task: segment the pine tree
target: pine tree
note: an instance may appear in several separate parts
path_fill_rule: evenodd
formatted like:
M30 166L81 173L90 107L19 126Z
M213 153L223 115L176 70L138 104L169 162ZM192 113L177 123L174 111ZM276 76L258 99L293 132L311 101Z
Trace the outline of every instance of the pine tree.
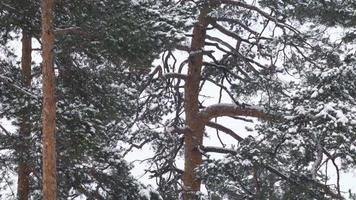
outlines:
M30 166L28 160L29 156L27 155L30 148L29 143L29 137L31 136L30 109L25 109L23 113L23 117L22 118L19 132L21 140L23 143L18 145L19 150L20 159L19 157L18 176L18 195L20 200L24 200L28 199L29 193L29 176L31 171ZM21 63L22 81L27 89L31 89L31 82L32 78L31 75L32 55L31 57L32 49L32 37L24 31L22 31L22 48ZM26 102L28 104L30 103L30 99L27 99Z
M201 1L197 2L185 1L183 6L191 6L197 8L199 14L191 13L191 16L197 16L193 30L191 45L178 48L188 51L189 57L178 68L170 58L174 57L169 53L164 55L163 69L157 71L158 76L169 80L165 82L175 94L174 102L178 104L176 118L163 124L167 139L158 138L156 155L153 160L159 166L151 172L164 183L174 183L182 176L183 182L182 191L183 199L198 199L201 182L205 184L210 194L233 199L288 199L294 197L298 199L342 199L339 186L333 187L325 183L327 175L322 170L324 165L323 161L333 163L339 174L339 166L335 164L335 158L341 159L348 167L352 167L354 128L354 111L350 109L353 105L354 82L349 77L353 73L353 68L344 61L345 53L342 46L327 38L328 34L314 24L305 24L292 15L287 15L275 8L275 3L265 1L250 3L225 0L227 1ZM261 124L256 129L259 135L243 138L229 128L211 121L215 118L224 116L251 122L250 117L259 118ZM203 145L206 125L227 134L236 140L236 145L229 149L225 147L212 147ZM230 97L232 103L206 105L199 96L207 81L220 88L220 94ZM182 144L184 144L185 170L178 169L172 161L182 152ZM209 156L211 152L229 154L224 160L215 160ZM320 92L329 91L326 96L314 99L320 93L314 88L322 88ZM343 78L348 81L336 89L334 85ZM181 116L181 112L185 112L185 123ZM187 74L183 73L182 67L187 67ZM169 192L174 188L161 187ZM223 56L218 56L213 52L219 52ZM184 80L184 90L180 89ZM184 110L180 102L184 100ZM335 98L343 95L347 98ZM341 150L335 147L342 145ZM345 54L353 58L352 54Z
M55 82L54 59L54 43L55 41L53 20L54 16L54 8L55 4L53 0L43 0L41 4L42 18L42 34L41 38L42 44L42 64L43 94L42 123L43 128L42 133L43 140L42 141L43 148L42 152L43 156L43 198L50 200L57 200L57 183L56 138L56 97L55 90L56 86Z
M92 198L95 194L97 198L110 199L117 199L124 198L135 199L140 198L138 190L142 186L138 183L127 173L130 168L121 155L123 151L117 148L117 141L132 142L126 136L136 121L135 117L140 110L136 95L140 91L142 75L140 71L146 71L145 68L162 49L169 48L175 41L177 31L170 24L174 20L163 18L144 4L133 4L129 1L123 2L112 1L102 6L99 1L83 2L70 2L63 4L56 4L54 17L56 40L54 50L56 54L54 62L58 66L59 76L55 78L58 84L56 90L58 105L57 135L58 165L58 198L83 195ZM39 65L33 68L34 83L30 91L19 86L17 91L11 91L10 87L17 87L14 77L19 76L15 66L11 66L0 75L6 75L2 81L4 88L4 98L1 104L13 109L20 105L22 100L17 101L15 97L30 95L32 114L31 120L32 126L31 148L29 152L31 156L31 189L30 196L36 198L43 198L40 190L41 172L40 147L41 125L39 124L41 103L35 96L39 94ZM15 0L1 3L4 9L4 34L11 42L11 32L26 26L33 37L38 38L39 30L39 18L36 8L26 16L20 16L14 14L23 14L21 6L17 7L19 12L9 14L15 4L21 4ZM18 114L16 109L4 110L3 115L12 119L17 118ZM155 113L142 119L143 124L156 119ZM108 192L100 192L101 198L97 190L104 190ZM28 1L31 6L37 3ZM123 38L130 41L122 41L119 37ZM134 30L131 34L127 34L129 30ZM117 187L121 182L123 187ZM137 67L144 68L136 71ZM152 18L151 22L145 18ZM16 139L12 143L17 144ZM91 187L95 184L99 187ZM173 43L164 42L168 40ZM12 22L16 22L14 27ZM124 174L127 178L123 179Z
M140 193L141 185L127 174L130 168L122 157L131 150L151 143L156 155L151 159L152 168L147 169L157 180L159 192L163 199L197 199L201 198L220 199L343 199L338 179L334 186L330 184L324 168L332 166L339 176L340 171L354 167L355 163L355 88L354 49L347 43L336 43L325 28L331 26L343 26L348 32L342 41L352 41L352 12L341 10L346 6L353 7L353 2L295 1L268 1L250 2L225 0L195 1L183 1L177 4L173 1L61 1L57 3L54 22L56 41L53 51L57 54L54 61L58 70L57 82L58 118L58 198L85 197L99 199L146 199ZM38 86L38 66L33 69L34 79L32 88L28 89L13 81L21 78L20 71L4 58L0 68L1 116L10 117L18 126L21 116L18 112L26 99L30 99L32 131L30 156L33 160L31 197L40 198L40 136L40 102L36 96L40 93ZM4 1L0 4L4 10L1 14L2 19L3 49L17 30L27 30L36 39L40 31L38 10L23 12L12 12L21 5L19 1ZM242 137L229 127L217 122L219 117L229 117L239 121L259 121L252 136ZM216 129L218 134L225 133L236 141L229 149L221 139L221 147L204 145L205 137L211 134L205 127ZM215 85L219 90L217 96L218 104L207 104L202 94L207 86ZM22 144L2 127L1 147L7 149L16 144ZM173 49L179 49L188 53L186 60L178 64ZM149 73L151 63L162 52L162 64ZM14 167L14 156L9 154L0 158L2 162ZM176 159L182 155L185 160L184 170L177 167ZM222 159L215 159L210 153L219 153L227 155ZM201 183L207 187L208 195L200 194ZM183 29L191 31L184 39L180 33ZM127 149L121 149L117 142L131 145ZM222 96L229 97L231 102L221 103ZM27 1L31 7L37 2ZM151 198L158 196L151 192ZM186 45L189 38L192 44ZM157 11L165 13L160 16Z

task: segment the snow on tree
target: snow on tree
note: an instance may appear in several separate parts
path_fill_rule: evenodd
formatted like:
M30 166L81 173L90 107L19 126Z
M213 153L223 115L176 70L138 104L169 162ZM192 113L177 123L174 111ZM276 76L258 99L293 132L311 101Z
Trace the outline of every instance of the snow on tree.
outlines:
M179 35L180 22L176 23L171 19L160 16L159 11L164 5L152 5L153 2L141 1L134 3L130 1L76 1L56 2L54 21L55 46L52 50L55 54L54 59L56 76L57 122L56 138L57 142L58 170L58 198L77 198L81 197L105 199L141 199L139 192L144 187L129 174L130 165L123 159L124 149L117 143L133 142L128 139L128 135L138 120L143 124L156 120L157 114L153 113L144 117L137 118L142 107L137 98L143 77L152 60L164 49L170 48L173 43L180 40ZM42 178L41 173L41 113L40 66L32 64L32 88L26 88L21 82L20 72L16 64L15 54L8 47L8 43L16 39L19 30L24 30L33 38L39 38L40 30L40 14L37 1L1 1L1 33L3 37L2 47L10 56L1 60L1 116L14 120L14 127L19 127L23 112L30 113L31 133L29 138L30 145L26 150L28 155L25 159L30 168L30 185L28 197L35 198L42 198L41 187ZM10 188L13 183L9 182L7 175L16 170L19 153L18 145L22 144L21 138L1 128L1 148L8 151L5 156L1 156L2 163L6 163L2 169L2 183L8 184L5 188ZM30 99L30 103L26 104L24 99ZM153 199L158 196L151 192Z
M345 169L353 168L355 127L354 95L355 91L353 54L344 50L350 47L328 38L328 31L323 31L323 25L318 26L312 22L305 24L295 15L289 15L276 9L277 5L266 1L250 2L225 0L213 1L184 1L181 6L193 6L198 11L190 14L195 17L193 31L186 35L192 39L189 45L183 44L176 48L188 52L187 59L180 64L176 63L174 52L168 52L163 55L163 66L150 75L168 86L167 92L175 94L173 100L176 104L176 114L162 125L165 134L155 143L156 155L153 159L154 166L153 176L158 178L163 194L173 193L170 198L199 199L201 183L206 185L209 193L225 198L238 199L259 199L267 197L273 199L294 198L341 199L343 195L338 184L330 185L327 181L329 176L322 171L328 163L332 163L338 174L341 169L336 160L340 160ZM243 138L229 128L212 120L224 116L246 121L256 118L260 120L256 129L259 135ZM233 148L204 146L205 127L209 126L237 139ZM229 97L232 103L206 104L200 94L207 83L220 87L221 92L215 97L220 100L222 94ZM174 161L182 153L185 159L185 169L178 169ZM217 160L210 158L209 152L228 154L225 159ZM288 8L291 13L294 8ZM182 179L182 185L177 181Z

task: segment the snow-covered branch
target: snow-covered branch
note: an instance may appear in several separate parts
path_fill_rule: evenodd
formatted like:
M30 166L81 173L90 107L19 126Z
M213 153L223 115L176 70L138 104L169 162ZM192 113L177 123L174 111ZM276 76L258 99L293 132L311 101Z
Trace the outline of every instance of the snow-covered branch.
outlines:
M293 27L289 25L284 23L283 21L278 19L274 17L268 13L257 7L256 6L245 3L243 1L229 0L212 0L218 3L225 4L227 4L240 7L257 12L258 13L265 18L275 23L277 26L291 30L296 33L300 34L300 32L296 29Z
M199 149L200 151L207 152L217 153L228 154L236 155L238 153L234 150L219 147L207 146L200 146Z
M39 97L34 94L28 91L22 87L14 83L14 81L10 78L7 77L0 74L0 81L5 83L18 90L24 94L34 98L35 99L39 99L37 98Z
M274 116L268 113L262 108L261 108L254 106L247 105L225 104L221 103L219 104L214 104L207 107L199 112L205 122L209 122L212 118L227 116L239 116L254 117L265 120L269 121L279 118L276 116Z
M255 163L264 168L270 172L278 176L284 180L300 187L303 188L313 194L316 193L306 185L308 184L308 183L320 188L320 189L324 191L324 193L334 198L335 199L343 199L340 194L338 194L333 191L329 188L329 186L323 184L313 179L310 179L309 177L293 175L288 175L287 173L283 172L268 164L260 163ZM211 152L216 153L229 154L233 155L237 155L238 153L237 151L230 149L208 146L201 146L200 145L199 150L205 153Z
M56 35L73 34L75 34L83 36L89 37L89 34L88 33L83 31L80 27L71 27L67 28L55 29L54 32Z
M174 78L184 80L186 80L187 76L187 75L179 73L164 73L166 74L162 75L162 78L171 79L169 78Z

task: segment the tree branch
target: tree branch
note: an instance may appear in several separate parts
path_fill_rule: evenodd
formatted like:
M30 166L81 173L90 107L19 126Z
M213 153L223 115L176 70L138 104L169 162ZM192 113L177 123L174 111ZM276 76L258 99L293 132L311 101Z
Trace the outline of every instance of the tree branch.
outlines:
M223 72L228 74L239 80L245 82L249 82L247 81L252 79L246 74L244 74L246 78L241 77L236 74L232 72L231 71L231 70L226 67L225 66L212 63L207 62L203 62L204 66L210 67L214 67L218 69L223 71ZM242 73L243 73L240 68L236 68Z
M242 137L238 135L232 130L220 124L214 122L208 121L210 122L207 122L206 126L213 128L214 128L223 132L229 135L238 141L240 142L244 139Z
M238 104L238 101L234 98L233 94L229 91L227 87L226 87L222 84L218 83L212 79L208 78L202 78L202 79L210 82L214 84L221 89L226 92L231 99L235 104Z
M86 32L85 32L79 27L68 27L70 28L66 28L58 29L54 30L54 34L57 35L73 34L82 35L80 36L90 37L90 35Z
M0 124L0 128L7 136L11 136L11 133L8 131Z
M261 108L259 108L252 106L247 105L225 104L215 104L207 107L199 112L203 119L206 123L210 121L212 119L217 117L230 116L241 116L254 117L265 120L269 121L273 120L278 119L278 117L267 113Z
M219 24L215 21L214 20L210 20L211 25L222 33L235 39L239 41L245 42L249 44L252 44L252 42L246 39L241 38L239 35L234 32L227 29Z
M226 17L219 17L214 20L218 21L225 22L235 23L239 25L243 28L249 32L254 35L258 35L258 32L251 29L246 25L243 23L241 21Z
M307 191L314 195L316 193L305 185L303 185L307 182L309 182L316 185L322 189L325 193L326 194L336 199L343 199L340 194L335 194L328 186L318 182L312 179L308 179L308 177L303 177L297 176L296 179L276 169L272 166L268 164L260 163L255 163L266 169L270 172L280 177L284 180L303 188ZM207 152L221 153L226 154L237 155L238 152L234 150L216 147L204 146L202 146L198 148L202 151Z
M266 12L255 6L248 4L245 3L241 1L231 0L212 0L212 1L224 4L227 4L236 6L251 10L255 11L267 19L273 21L277 26L281 27L286 28L296 33L300 34L300 32L293 27L289 25L284 23L283 21L276 18L272 16Z
M165 73L167 74L163 74L162 77L163 78L169 79L172 78L176 78L181 80L185 80L187 79L187 75L179 73Z
M336 157L332 156L325 148L321 147L322 148L322 152L331 160L335 168L336 172L337 178L336 182L337 186L338 195L341 196L340 185L340 171L338 166L335 161Z
M4 82L4 83L9 85L18 90L24 94L29 96L35 99L39 99L39 97L38 97L34 94L28 91L22 87L14 83L14 81L10 78L7 77L0 74L0 81Z
M200 146L199 149L200 150L204 152L220 153L225 154L237 155L237 152L234 150L223 148L218 147L206 146Z

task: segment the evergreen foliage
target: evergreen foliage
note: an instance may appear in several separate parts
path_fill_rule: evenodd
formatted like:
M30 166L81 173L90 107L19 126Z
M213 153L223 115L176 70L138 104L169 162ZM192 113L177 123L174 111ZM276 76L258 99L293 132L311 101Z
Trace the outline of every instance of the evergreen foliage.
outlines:
M138 97L143 77L153 59L164 49L169 48L180 40L179 33L184 21L177 22L158 14L163 5L154 5L147 1L138 2L124 1L64 1L57 3L55 23L56 31L56 63L58 75L57 80L57 121L58 187L58 197L62 199L84 196L97 199L146 199L138 192L145 187L136 181L129 173L130 165L123 160L123 150L119 143L124 143L131 139L129 135L139 116L141 125L155 121L160 117L149 110L142 112ZM9 190L12 184L8 181L11 173L16 171L17 159L16 145L20 145L23 140L30 140L31 146L28 150L27 161L31 166L31 198L41 199L41 118L40 66L33 65L33 88L28 91L22 87L20 71L17 66L15 54L8 47L10 42L16 38L20 30L25 30L35 38L39 38L40 26L40 14L35 1L1 1L2 44L3 51L14 57L2 60L1 77L1 117L11 119L15 128L20 125L21 112L31 112L31 138L18 138L15 134L6 135L7 131L2 129L2 148L9 150L1 158L4 176L1 180ZM153 199L159 197L154 192L150 192ZM27 105L24 101L30 97L31 101ZM165 111L159 110L158 114Z
M355 49L352 45L355 38L355 5L354 1L290 0L286 1L274 0L247 1L219 0L200 1L102 0L76 1L62 0L57 2L55 19L56 35L57 111L58 197L62 199L85 197L89 199L162 199L167 200L191 197L203 199L333 199L354 198L353 191L342 191L339 178L341 173L355 168L356 152L356 84ZM18 148L25 139L31 142L27 154L27 160L32 167L31 180L31 198L41 199L41 116L40 65L33 64L33 86L29 90L23 86L15 52L9 46L19 35L20 30L25 30L34 38L39 38L40 28L40 13L38 1L2 0L0 7L0 117L12 120L13 125L19 129L22 113L31 113L31 138L20 138L17 133L10 133L4 127L0 127L0 191L14 184L10 180L20 158ZM134 149L139 149L148 144L154 152L154 156L148 159L150 167L144 170L157 180L157 192L134 179L130 174L131 165L125 161L125 156ZM203 160L194 168L197 182L201 180L207 191L207 195L186 187L182 182L185 172L178 163L181 158L187 155L188 147L199 153ZM231 136L230 146L225 145L223 140L215 146L205 146L204 141L193 147L188 146L186 138L192 134L208 138L212 134L206 127L217 129L218 135L226 133ZM252 122L256 125L249 136L243 137L232 131L232 124L218 124L218 117L229 117L235 119L237 124L243 121ZM199 87L197 104L193 105L197 112L196 118L188 119L187 94L191 85L187 85L194 75L199 78L196 83ZM210 104L203 92L213 87L218 88L215 97L217 104ZM201 124L203 132L195 132L188 124ZM203 39L203 48L195 49L194 42L198 38ZM328 168L336 172L337 180L331 183ZM161 56L161 65L151 68L152 63ZM0 198L10 198L16 194L3 194ZM182 61L178 51L183 51L186 59ZM214 156L216 152L225 156ZM184 160L186 165L192 160Z

